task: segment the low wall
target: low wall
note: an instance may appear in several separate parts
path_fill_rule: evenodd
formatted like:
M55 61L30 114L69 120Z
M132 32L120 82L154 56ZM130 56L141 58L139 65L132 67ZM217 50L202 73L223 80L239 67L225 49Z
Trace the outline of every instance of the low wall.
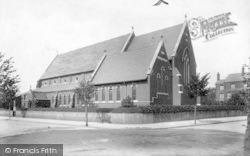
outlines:
M173 113L159 114L153 114L131 113L101 113L92 112L88 113L89 122L106 122L110 123L127 124L145 124L150 123L167 122L176 121L189 120L193 120L194 118L194 113L192 112ZM62 120L84 121L85 121L85 113L83 112L66 112L44 111L34 111L28 110L26 113L26 117L29 118L55 119ZM234 110L230 111L209 111L197 112L197 116L196 119L214 118L225 117L242 116L246 115L246 113L242 111L237 111ZM9 114L8 110L0 110L0 116L8 116ZM21 111L17 111L16 114L17 117L22 117L22 115ZM12 116L12 111L11 114Z

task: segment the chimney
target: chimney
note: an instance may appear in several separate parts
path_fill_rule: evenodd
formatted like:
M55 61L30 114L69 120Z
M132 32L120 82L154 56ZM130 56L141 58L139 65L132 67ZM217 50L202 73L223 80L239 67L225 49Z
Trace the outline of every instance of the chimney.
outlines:
M220 73L217 73L217 81L221 80L220 79Z
M241 75L244 76L245 74L245 63L242 67Z

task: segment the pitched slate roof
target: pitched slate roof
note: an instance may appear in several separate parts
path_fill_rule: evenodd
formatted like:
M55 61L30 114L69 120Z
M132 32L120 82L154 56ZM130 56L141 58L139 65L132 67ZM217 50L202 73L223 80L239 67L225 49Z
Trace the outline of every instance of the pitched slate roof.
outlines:
M164 43L165 48L169 59L173 52L173 50L174 48L181 31L182 27L183 27L183 23L178 25L177 25L163 29L149 33L134 37L131 44L129 46L127 50L128 51L140 49L147 47L149 47L158 43L161 41L161 36L163 37Z
M128 46L128 47L124 53L121 53L121 51L123 48L130 35L128 34L109 40L79 49L66 53L58 55L51 64L41 77L40 80L45 79L67 75L85 72L90 71L94 71L102 57L104 53L104 50L106 50L107 57L104 61L104 66L106 63L106 59L109 60L109 55L115 55L114 58L117 57L122 61L124 60L120 57L129 57L133 58L138 56L131 56L134 54L137 55L141 54L143 50L149 49L157 45L163 38L164 42L164 46L169 58L172 54L177 41L182 29L183 23L178 25L156 31L142 35L136 36L132 39ZM140 62L143 62L143 59L147 60L147 56L140 56L138 66ZM131 80L132 74L126 78L122 80ZM135 74L133 79L138 79L137 73L133 73ZM95 82L101 83L101 79L97 81L97 76ZM125 53L132 52L133 50L133 54L128 54L129 56ZM108 82L106 79L103 83ZM117 60L113 60L118 64ZM130 69L130 66L126 67ZM102 66L101 69L105 69ZM98 74L98 72L96 76L100 75ZM118 82L118 80L113 79Z
M95 84L99 84L116 83L129 81L144 80L147 78L147 72L150 64L152 60L158 45L157 44L150 47L139 49L137 50L124 52L120 54L118 54L107 56L101 65L97 72L92 81Z
M122 36L105 41L92 45L72 51L66 53L60 54L56 57L41 77L40 80L45 79L62 76L64 75L68 75L89 71L93 71L101 58L102 58L103 55L105 50L107 55L115 53L121 51L125 43L129 36L129 34L127 34Z
M49 100L46 94L45 93L37 92L33 92L34 98L38 100Z
M54 85L38 88L37 88L32 91L39 92L52 92L61 91L65 91L72 90L79 86L79 84L77 83L71 83L69 84Z
M225 82L234 82L243 81L243 76L242 78L241 73L235 73L233 74L229 74L225 80Z

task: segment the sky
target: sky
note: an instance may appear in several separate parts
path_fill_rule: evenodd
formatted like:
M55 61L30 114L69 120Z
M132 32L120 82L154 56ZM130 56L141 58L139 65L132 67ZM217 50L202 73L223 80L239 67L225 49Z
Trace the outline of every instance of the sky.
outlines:
M5 53L7 58L12 56L15 63L14 65L21 79L20 86L20 93L25 92L36 87L37 81L48 67L57 54L63 53L89 45L126 34L131 33L131 27L134 28L135 35L143 34L175 25L185 22L185 15L187 15L187 21L193 18L202 17L206 19L225 13L231 12L230 21L237 23L234 33L224 35L210 41L206 41L203 37L192 41L193 47L197 65L197 71L203 75L206 73L210 73L209 87L215 87L217 73L220 73L222 79L231 73L240 73L242 65L249 62L250 52L250 0L208 0L204 1L198 0L166 0L170 5L151 6L158 0L67 0L0 0L0 52Z

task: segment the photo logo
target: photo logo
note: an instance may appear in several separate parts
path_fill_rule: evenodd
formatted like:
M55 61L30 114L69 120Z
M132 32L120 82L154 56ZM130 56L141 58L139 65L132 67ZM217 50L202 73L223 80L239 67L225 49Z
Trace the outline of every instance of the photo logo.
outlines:
M10 148L6 148L5 151L5 153L11 153L11 149Z
M205 19L201 17L195 18L191 18L193 19L189 20L188 25L189 26L191 39L197 39L203 37L205 37L206 40L210 40L222 35L228 34L234 32L234 26L237 26L237 24L231 21L230 17L228 17L232 14L229 12L228 13L224 13L207 19Z

